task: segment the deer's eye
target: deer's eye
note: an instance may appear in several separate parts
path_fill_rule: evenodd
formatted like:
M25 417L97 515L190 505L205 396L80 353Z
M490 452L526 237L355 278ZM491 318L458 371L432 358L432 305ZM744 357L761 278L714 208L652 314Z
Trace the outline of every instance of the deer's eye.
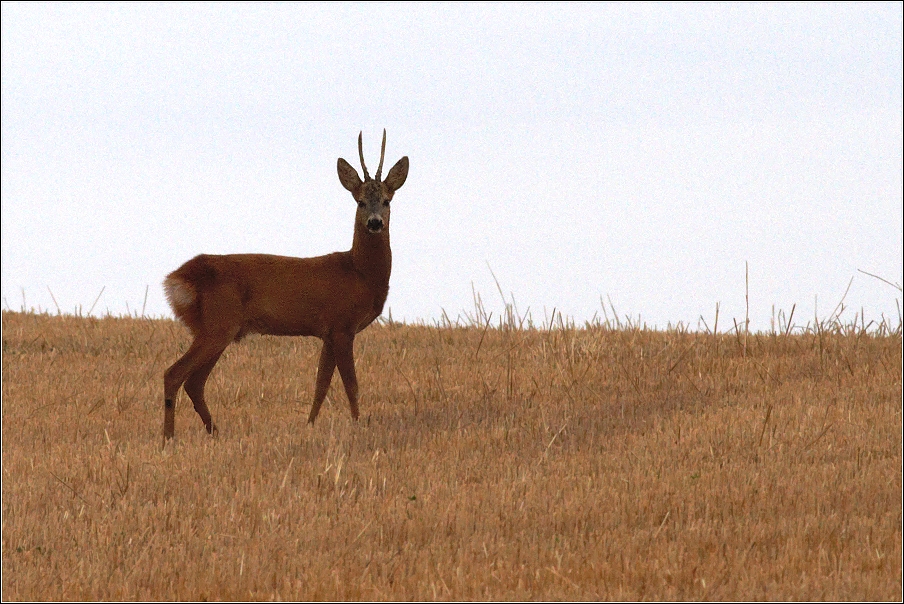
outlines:
M389 207L390 206L390 202L388 200L384 200L383 202L383 206L385 207Z
M366 205L365 202L358 202L358 207L362 209L365 208Z

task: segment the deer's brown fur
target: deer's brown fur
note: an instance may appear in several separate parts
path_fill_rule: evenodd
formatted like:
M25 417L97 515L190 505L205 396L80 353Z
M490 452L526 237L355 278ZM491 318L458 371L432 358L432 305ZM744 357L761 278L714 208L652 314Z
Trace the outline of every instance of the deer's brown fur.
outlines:
M364 164L359 134L359 152L365 177L362 181L353 167L340 157L337 166L340 181L358 203L351 250L310 258L299 258L262 254L198 255L166 277L163 288L175 314L190 330L194 339L188 351L164 373L164 438L168 439L174 436L175 396L182 385L209 433L217 431L204 398L204 386L214 366L227 346L250 333L296 336L315 336L324 341L318 368L314 400L308 421L314 423L327 392L334 370L338 367L349 401L352 417L358 419L357 386L353 356L354 336L381 314L388 292L392 258L389 237L389 204L396 190L404 184L408 171L408 156L397 161L383 182L381 176L385 143L385 130L380 165L375 178L371 179Z

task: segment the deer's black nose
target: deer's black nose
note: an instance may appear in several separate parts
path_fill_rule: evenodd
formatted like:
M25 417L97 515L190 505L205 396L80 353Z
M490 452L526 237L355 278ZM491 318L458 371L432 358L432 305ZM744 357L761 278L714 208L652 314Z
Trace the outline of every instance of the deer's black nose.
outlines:
M367 228L373 232L377 232L381 231L384 225L383 220L379 218L370 218L367 222Z

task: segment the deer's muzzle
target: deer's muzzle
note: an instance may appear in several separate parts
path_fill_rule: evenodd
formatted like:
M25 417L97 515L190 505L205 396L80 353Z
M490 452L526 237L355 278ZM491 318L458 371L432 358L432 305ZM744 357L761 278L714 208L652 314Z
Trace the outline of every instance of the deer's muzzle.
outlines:
M382 231L384 227L384 223L383 219L377 216L373 216L368 219L366 225L368 230L372 233L378 233Z

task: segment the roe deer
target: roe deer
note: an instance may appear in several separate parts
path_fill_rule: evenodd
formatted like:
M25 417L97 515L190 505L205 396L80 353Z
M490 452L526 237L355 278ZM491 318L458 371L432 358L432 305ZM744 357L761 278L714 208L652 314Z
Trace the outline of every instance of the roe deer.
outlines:
M315 422L337 366L344 385L353 419L358 419L357 384L353 355L354 336L381 314L388 293L391 264L389 232L390 204L394 194L406 181L409 168L408 156L402 157L390 170L385 181L380 181L387 137L384 129L380 162L375 178L371 178L364 163L361 133L358 139L358 149L364 176L363 182L354 168L342 158L338 158L337 169L340 182L351 193L358 205L351 250L310 258L299 258L260 254L200 255L188 261L165 278L164 287L167 299L176 316L188 327L194 338L187 352L164 372L164 442L174 436L175 398L182 384L209 433L217 432L204 397L204 387L210 373L227 346L250 333L296 336L315 336L323 341L317 373L315 395L308 422Z

